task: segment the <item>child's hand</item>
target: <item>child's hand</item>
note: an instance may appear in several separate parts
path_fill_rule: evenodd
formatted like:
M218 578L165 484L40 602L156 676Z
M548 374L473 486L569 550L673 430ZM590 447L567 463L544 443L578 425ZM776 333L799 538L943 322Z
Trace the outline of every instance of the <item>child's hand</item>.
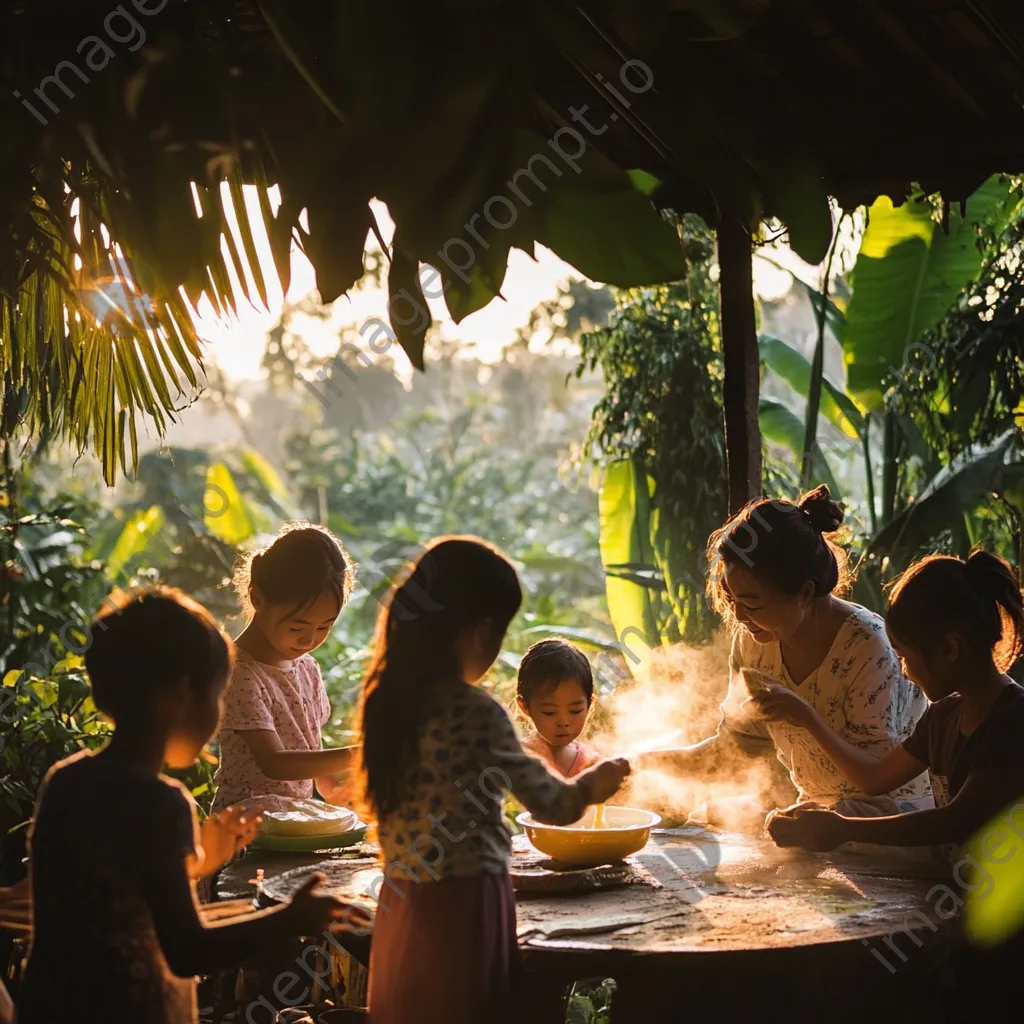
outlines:
M225 865L257 836L262 817L261 809L257 806L237 804L209 817L200 825L200 844L202 848L202 856L196 868L200 877L208 877Z
M580 781L585 781L590 803L597 804L604 803L620 789L625 779L631 772L631 764L625 757L602 761L579 776Z
M356 781L351 772L343 772L336 776L329 776L317 777L315 781L317 789L324 801L333 805L349 808L356 802L357 790Z
M815 711L800 696L784 687L776 685L750 698L751 702L765 719L771 722L782 722L803 728L808 728Z
M777 813L769 817L766 826L770 836L779 847L798 847L814 852L829 852L846 842L846 820L831 810L817 809L803 809L799 807L791 811Z
M285 911L289 918L289 923L296 933L303 937L311 936L330 928L335 931L338 926L350 926L354 929L367 926L368 918L359 908L342 902L330 895L316 895L315 890L327 879L323 874L318 873L311 876L295 894Z

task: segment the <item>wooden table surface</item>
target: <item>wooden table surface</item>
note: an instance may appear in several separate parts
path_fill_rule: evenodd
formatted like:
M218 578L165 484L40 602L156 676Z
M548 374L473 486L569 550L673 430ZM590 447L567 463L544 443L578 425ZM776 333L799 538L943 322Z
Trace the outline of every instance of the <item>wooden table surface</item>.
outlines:
M645 849L629 860L652 878L654 885L637 884L576 895L521 895L516 902L521 945L543 948L598 946L641 952L692 952L786 948L854 939L880 939L909 922L912 929L930 929L925 919L940 922L926 897L929 889L950 874L946 866L887 862L858 855L830 857L780 849L769 842L694 827L656 832ZM273 900L288 900L313 870L328 874L328 887L341 898L374 906L366 893L380 875L379 864L369 849L307 856L255 852L223 872L218 888L223 895L238 898L250 891L255 869L263 868L265 894ZM513 864L529 855L530 847L518 836Z
M653 1012L673 992L685 987L692 1005L694 979L729 978L739 969L747 980L738 989L749 999L745 986L771 983L774 991L787 992L778 975L800 975L800 996L805 1011L821 1012L842 976L864 976L860 989L909 981L925 966L945 927L927 893L950 879L948 866L853 855L824 856L780 849L770 842L690 826L655 832L646 848L629 860L653 880L653 885L638 884L577 895L520 895L517 899L518 934L527 969L553 992L574 978L596 975L616 976L636 1002L636 1012ZM223 872L218 889L226 897L244 896L257 868L263 868L266 897L287 900L312 870L326 873L329 888L341 898L373 906L365 892L381 874L371 848L320 855L252 854ZM530 856L524 837L516 837L513 867ZM721 1009L729 994L718 991L715 1005ZM537 1021L558 1019L538 1011ZM376 887L385 903L389 889ZM843 998L856 1003L853 991Z

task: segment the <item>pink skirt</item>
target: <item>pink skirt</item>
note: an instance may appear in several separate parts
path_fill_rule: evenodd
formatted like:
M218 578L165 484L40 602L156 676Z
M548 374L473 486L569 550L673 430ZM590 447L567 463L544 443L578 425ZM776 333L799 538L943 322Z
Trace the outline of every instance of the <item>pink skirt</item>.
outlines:
M517 947L514 891L507 873L420 883L398 880L381 886L371 949L368 1009L370 1024L499 1024L507 1019Z

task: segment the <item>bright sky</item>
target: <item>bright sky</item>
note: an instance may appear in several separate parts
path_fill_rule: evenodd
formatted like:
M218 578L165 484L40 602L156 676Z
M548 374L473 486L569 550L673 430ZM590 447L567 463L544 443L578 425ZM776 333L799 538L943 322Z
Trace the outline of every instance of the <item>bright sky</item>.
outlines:
M497 359L503 347L514 341L516 330L527 322L530 312L542 301L554 297L562 281L583 276L548 250L538 246L537 261L519 250L512 250L502 296L457 325L451 319L442 298L427 302L444 338L462 341L484 360ZM265 336L278 320L284 299L259 214L255 188L246 186L246 201L268 290L269 309L254 308L243 296L238 303L238 317L219 319L205 296L196 311L200 335L208 342L208 355L227 375L235 379L258 378ZM329 321L295 315L291 328L302 336L314 354L326 358L337 352L339 329L349 325L360 325L372 316L387 319L387 293L381 288L356 289L333 304ZM287 300L295 303L316 290L314 269L294 241L291 260L292 276ZM765 298L779 297L789 290L793 278L759 257L755 262L755 289ZM816 281L818 272L802 263L784 244L773 247L769 255L806 281ZM384 205L374 201L372 205L385 240L390 244L394 226ZM403 375L411 372L411 366L397 346L389 351ZM378 247L371 234L367 247ZM272 190L271 197L275 211L278 201ZM236 227L232 225L238 245L242 248ZM237 293L239 284L232 274Z

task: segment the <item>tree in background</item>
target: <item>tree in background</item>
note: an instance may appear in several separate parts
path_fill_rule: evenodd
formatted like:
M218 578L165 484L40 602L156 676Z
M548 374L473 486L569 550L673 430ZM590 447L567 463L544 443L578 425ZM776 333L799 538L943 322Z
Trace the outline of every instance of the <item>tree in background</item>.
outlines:
M594 419L588 440L605 473L600 500L601 542L610 614L621 641L626 631L640 629L647 643L707 640L717 622L704 597L703 557L707 538L726 516L727 498L722 402L723 371L719 329L718 290L712 275L714 237L700 219L689 215L679 222L688 271L680 283L620 292L608 327L583 335L581 372L601 368L607 391L594 408Z

